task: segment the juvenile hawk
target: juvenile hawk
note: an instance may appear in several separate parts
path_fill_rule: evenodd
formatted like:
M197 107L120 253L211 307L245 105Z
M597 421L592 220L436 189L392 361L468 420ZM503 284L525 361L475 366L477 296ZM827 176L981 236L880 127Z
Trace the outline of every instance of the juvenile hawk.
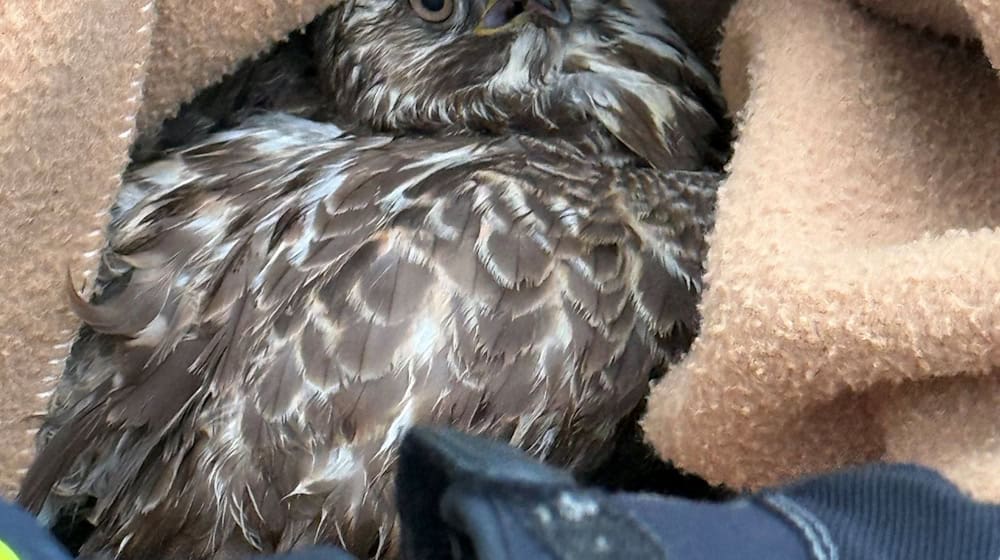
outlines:
M711 228L717 176L703 171L716 162L719 101L716 83L673 31L655 0L347 0L322 21L317 45L335 125L272 111L131 170L114 207L94 298L74 302L83 323L39 438L40 452L19 498L49 524L84 518L96 527L82 546L83 555L129 558L224 559L256 550L280 551L319 541L341 543L358 555L392 553L395 518L391 477L398 438L412 424L445 424L511 442L545 460L582 471L594 466L608 450L616 426L647 394L650 370L670 362L694 330L706 231Z

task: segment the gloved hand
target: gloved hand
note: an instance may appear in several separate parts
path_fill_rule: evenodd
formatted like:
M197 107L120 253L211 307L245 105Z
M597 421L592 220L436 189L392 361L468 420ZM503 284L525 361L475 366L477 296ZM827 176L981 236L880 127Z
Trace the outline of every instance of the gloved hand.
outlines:
M1000 507L975 503L933 471L906 465L870 466L807 480L783 488L719 503L699 502L656 495L613 493L578 486L569 475L536 462L509 447L449 430L413 429L402 443L397 486L402 522L402 543L406 560L603 560L607 559L734 560L951 560L1000 558Z

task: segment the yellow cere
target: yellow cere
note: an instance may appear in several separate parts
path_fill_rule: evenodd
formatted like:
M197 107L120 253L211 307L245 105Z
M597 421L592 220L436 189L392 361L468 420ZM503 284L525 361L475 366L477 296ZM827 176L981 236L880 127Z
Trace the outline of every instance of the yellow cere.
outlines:
M0 540L0 560L20 560L19 556L2 540Z

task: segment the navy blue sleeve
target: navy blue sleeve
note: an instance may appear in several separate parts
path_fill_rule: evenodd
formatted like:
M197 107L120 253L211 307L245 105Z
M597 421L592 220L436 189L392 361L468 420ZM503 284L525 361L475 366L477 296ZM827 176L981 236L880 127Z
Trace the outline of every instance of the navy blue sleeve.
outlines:
M934 471L913 465L874 465L809 479L772 492L764 492L755 500L797 528L808 542L812 556L818 560L875 558L924 560L941 559L1000 560L1000 506L976 502Z
M70 556L49 532L37 522L35 518L17 506L4 501L0 501L0 560L70 560Z
M265 555L255 556L246 560L357 560L356 558L339 548L327 547L316 547L304 550L276 555Z

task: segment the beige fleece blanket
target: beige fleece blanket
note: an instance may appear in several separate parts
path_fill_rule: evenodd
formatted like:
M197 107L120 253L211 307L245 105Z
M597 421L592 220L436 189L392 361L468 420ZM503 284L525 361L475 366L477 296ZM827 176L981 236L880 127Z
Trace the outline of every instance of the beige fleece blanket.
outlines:
M1000 361L1000 129L1000 6L988 0L868 0L873 13L838 0L740 0L720 35L715 31L730 2L723 0L663 0L674 5L677 23L702 52L712 53L721 35L723 84L738 119L739 140L721 201L709 266L710 287L703 302L705 329L688 358L655 390L645 424L651 442L666 457L717 482L752 487L865 460L918 461L938 468L981 497L1000 499L1000 380L995 373ZM10 495L31 454L32 413L41 410L76 325L63 302L65 266L80 280L90 267L131 140L243 59L262 50L337 0L94 0L84 3L49 0L6 0L0 4L0 260L0 434L8 451L0 462L0 490ZM944 35L984 40L964 46Z
M719 213L708 261L709 288L703 301L704 329L686 360L655 390L645 425L649 437L663 456L712 480L750 488L853 463L880 460L917 462L936 467L981 498L1000 500L1000 249L1000 15L1000 3L987 1L868 1L878 15L832 0L747 0L739 3L726 23L721 55L724 90L740 125L730 178L720 194ZM942 38L944 34L983 38L988 60L981 45Z

